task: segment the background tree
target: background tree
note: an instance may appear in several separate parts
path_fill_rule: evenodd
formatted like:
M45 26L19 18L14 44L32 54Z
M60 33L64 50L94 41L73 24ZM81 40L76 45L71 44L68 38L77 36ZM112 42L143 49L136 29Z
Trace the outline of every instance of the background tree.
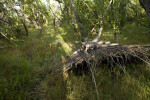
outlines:
M78 16L78 12L77 11L76 6L73 0L70 0L72 6L72 10L73 9L76 20L77 23L80 30L81 30L81 34L82 38L85 38L87 34L86 35L85 29L81 21Z
M36 6L37 7L36 10L36 22L39 30L41 34L43 34L42 29L42 28L41 24L39 20L39 1L37 0L35 0Z
M139 0L139 1L141 5L144 9L148 17L148 19L149 23L148 21L149 27L149 34L150 32L150 0Z
M26 25L25 22L24 14L23 9L23 0L21 0L21 6L20 4L21 8L22 20L23 25L26 32L27 37L28 35L28 30Z

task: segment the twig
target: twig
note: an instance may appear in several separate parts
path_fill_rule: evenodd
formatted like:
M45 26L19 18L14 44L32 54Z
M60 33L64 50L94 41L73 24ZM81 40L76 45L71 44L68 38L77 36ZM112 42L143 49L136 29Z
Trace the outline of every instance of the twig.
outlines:
M13 44L16 46L18 45L11 40L4 34L1 32L0 33L0 34L8 40Z
M97 87L96 81L94 75L94 73L91 67L89 66L92 76L93 81L95 86L97 97L98 100L100 100L99 97L99 93Z

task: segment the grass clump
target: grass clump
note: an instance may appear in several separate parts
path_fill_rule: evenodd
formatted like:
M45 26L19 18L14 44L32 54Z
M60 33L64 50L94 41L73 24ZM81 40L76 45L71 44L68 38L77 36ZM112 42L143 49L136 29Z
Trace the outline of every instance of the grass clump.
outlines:
M128 24L126 25L121 29L119 34L118 35L119 43L122 44L129 44L127 45L132 44L141 44L141 45L145 44L149 44L150 43L149 39L150 40L148 29L142 26L138 26L133 24ZM115 42L114 37L114 32L111 30L104 30L103 34L102 35L101 40L113 42Z
M5 54L1 54L0 57L0 62L1 60L0 67L1 71L0 76L0 98L1 100L4 99L8 99L6 100L13 99L18 99L25 98L29 95L28 90L30 88L26 88L30 85L31 82L32 70L31 64L28 62L26 58L22 57L22 55Z
M81 38L78 33L73 32L69 27L64 28L65 27L60 27L55 31L52 29L47 27L45 30L44 35L41 36L38 30L30 28L29 31L29 37L22 37L18 42L18 47L13 46L9 46L8 47L6 43L6 48L0 49L0 71L1 69L0 78L0 99L6 99L10 100L15 99L15 100L22 99L37 99L60 100L65 100L69 99L71 100L75 99L80 100L97 100L96 94L95 87L93 83L91 73L81 76L77 76L72 73L66 78L64 76L62 72L62 67L65 61L66 55L71 52L78 47L80 47L80 42ZM109 100L127 100L136 99L141 100L145 99L150 99L150 74L148 69L147 71L145 63L140 65L126 65L126 74L123 74L117 67L113 73L111 70L104 67L103 68L95 67L95 76L100 99ZM146 27L131 25L126 25L121 31L119 35L119 43L124 44L150 44L148 35ZM101 40L114 42L113 30L104 30Z

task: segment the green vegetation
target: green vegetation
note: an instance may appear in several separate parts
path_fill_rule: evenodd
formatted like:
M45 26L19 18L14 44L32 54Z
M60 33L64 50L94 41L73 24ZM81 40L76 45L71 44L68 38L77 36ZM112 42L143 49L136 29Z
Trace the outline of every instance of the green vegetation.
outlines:
M144 3L150 5L148 0L131 0L1 0L0 3L0 100L47 100L97 100L97 96L91 73L88 72L82 75L75 75L74 71L67 72L63 72L63 65L69 58L70 53L82 46L81 41L87 37L88 37L91 42L100 32L101 27L103 30L99 40L104 41L117 42L124 45L150 45L150 13L149 6L147 9ZM95 78L96 80L99 97L100 100L150 100L150 65L143 63L138 64L129 64L124 66L126 70L125 74L119 66L115 66L113 71L104 65L100 67L93 65Z
M119 43L122 44L139 44L143 45L145 44L149 44L150 37L149 37L148 33L148 29L145 27L137 25L136 25L129 24L125 25L122 29L119 34ZM110 31L104 31L102 38L103 40L108 41L115 42L114 39L114 35L112 30L108 30Z
M80 39L80 36L78 36L73 32L68 29L67 31L60 27L56 32L52 29L45 30L45 34L39 37L40 33L35 29L29 28L30 38L24 37L20 40L18 47L10 45L5 48L0 50L0 62L1 60L0 66L1 72L0 77L1 75L0 82L0 95L1 99L20 99L24 98L29 99L65 99L72 99L74 98L84 100L92 100L96 98L95 88L90 74L81 76L76 76L72 73L69 79L65 79L62 73L62 67L66 57L67 53L72 51L72 48L78 47L80 44L75 43L75 41ZM126 67L127 73L125 74L121 73L117 67L116 70L113 74L110 69L104 68L100 68L94 67L96 71L96 78L100 99L104 99L108 100L110 99L117 100L121 99L125 100L136 99L141 100L150 98L150 73L145 64L141 65L127 65ZM134 25L126 25L120 34L119 37L120 43L125 44L137 44L137 40L139 44L148 44L150 43L148 39L148 33L143 33L143 35L139 35L147 30L146 28ZM102 39L107 40L105 41L112 39L113 43L113 33L108 33L112 30L105 30ZM134 35L134 39L127 38ZM130 32L130 36L125 34ZM67 32L72 33L67 35ZM127 30L127 32L123 31L123 30ZM127 36L125 40L124 36ZM20 43L21 40L24 41ZM136 32L137 36L134 32Z

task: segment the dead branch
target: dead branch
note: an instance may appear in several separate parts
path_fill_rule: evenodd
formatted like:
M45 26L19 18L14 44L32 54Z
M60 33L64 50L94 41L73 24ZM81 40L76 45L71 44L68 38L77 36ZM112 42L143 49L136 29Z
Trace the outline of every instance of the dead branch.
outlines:
M7 37L4 33L0 32L0 34L13 44L16 46L18 45L15 43Z
M149 65L150 65L149 59L150 57L148 53L146 52L150 50L150 46L146 45L142 46L143 45L120 45L116 43L104 42L105 41L100 41L98 42L90 42L86 44L82 44L84 45L79 49L74 52L73 53L70 58L66 63L64 67L65 67L66 70L64 71L68 71L69 69L76 68L79 64L83 64L83 62L89 62L98 61L97 64L99 66L100 66L105 63L108 65L111 65L113 67L114 65L118 65L120 66L133 62L134 63L138 62L136 60L143 62ZM124 69L123 66L122 68Z

